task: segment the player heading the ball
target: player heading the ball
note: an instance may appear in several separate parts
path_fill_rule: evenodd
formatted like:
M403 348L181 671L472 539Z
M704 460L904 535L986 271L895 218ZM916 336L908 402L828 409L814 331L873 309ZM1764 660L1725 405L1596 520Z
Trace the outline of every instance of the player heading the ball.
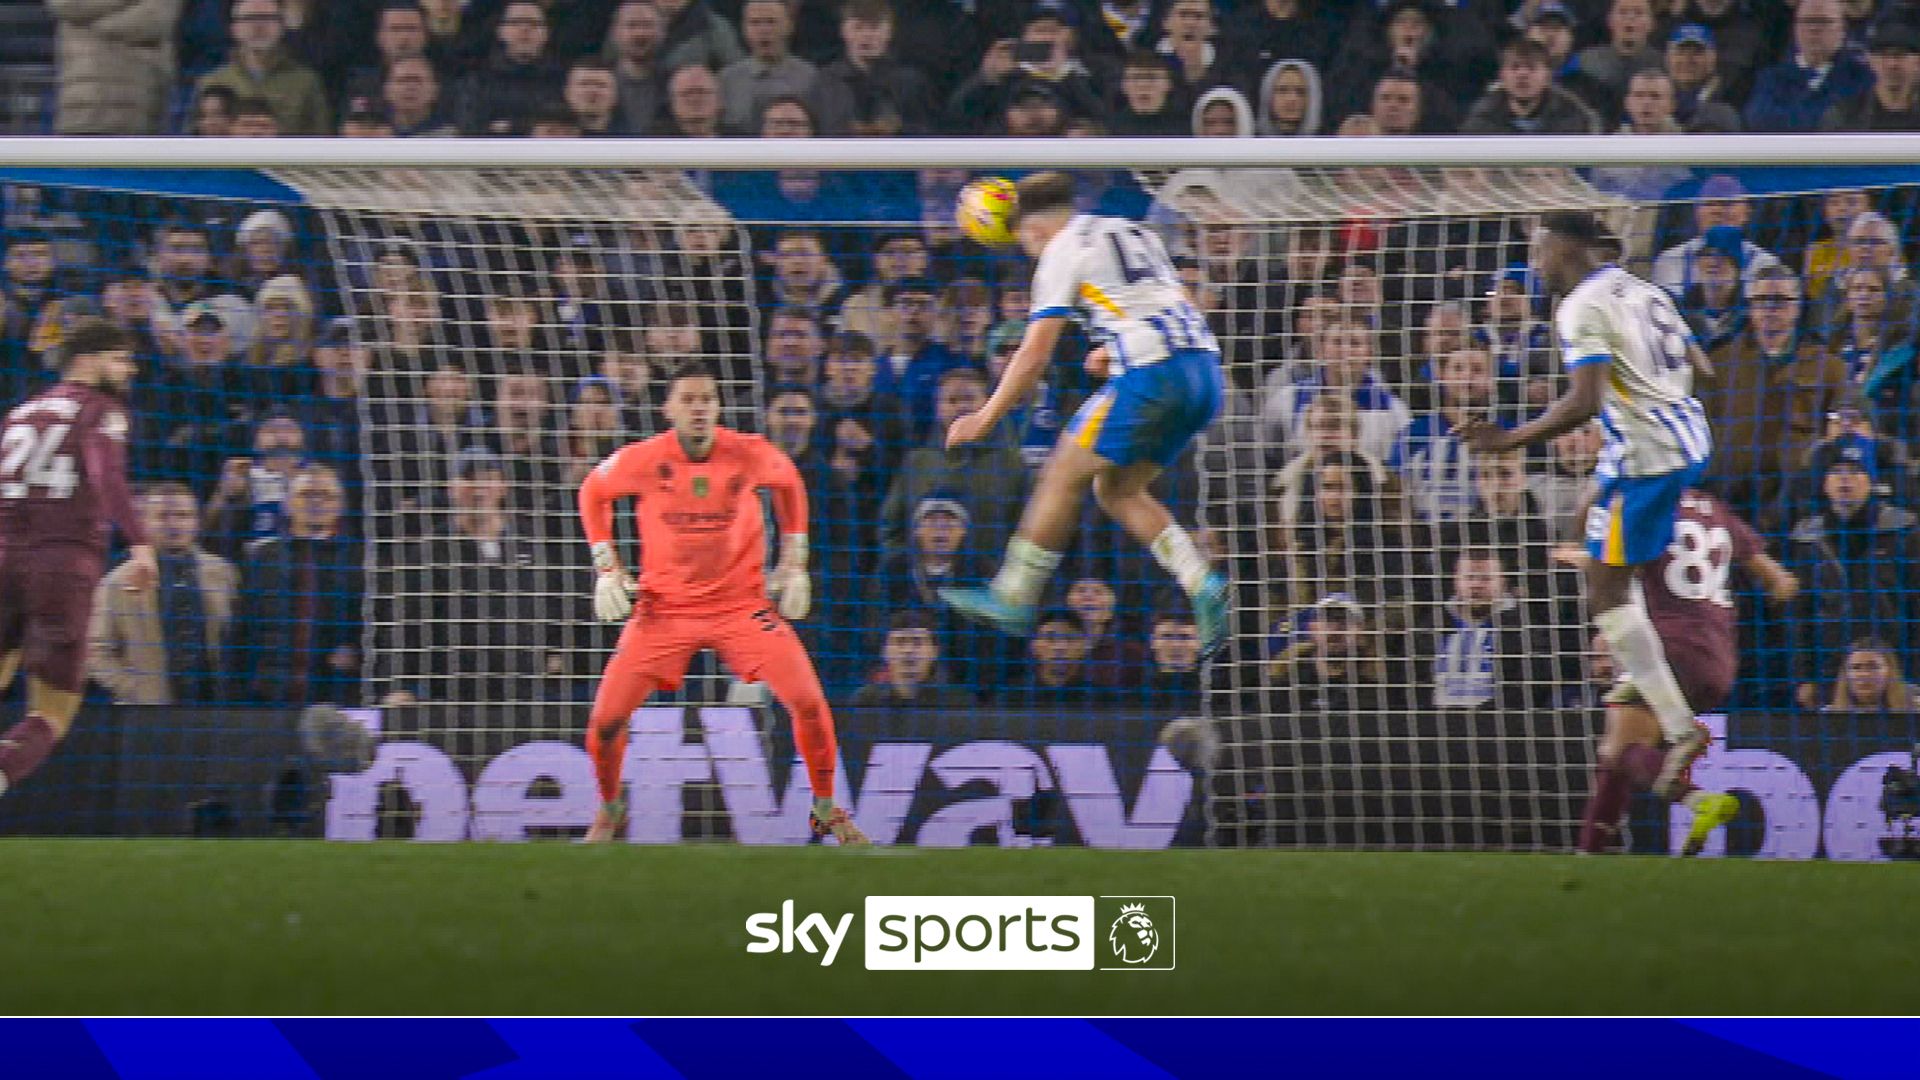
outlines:
M1082 323L1095 346L1085 359L1088 371L1109 381L1079 409L1055 444L997 575L986 588L943 588L940 597L965 616L1019 636L1032 632L1038 601L1071 536L1088 485L1105 512L1148 548L1193 600L1204 649L1210 652L1223 643L1228 623L1227 585L1148 487L1220 411L1224 390L1218 345L1201 312L1191 303L1158 236L1131 220L1075 213L1073 180L1059 172L1039 172L1017 182L1009 199L1005 180L979 181L964 190L956 217L967 234L990 244L1012 237L1037 263L1032 286L1032 309L1025 335L986 406L952 421L945 440L951 449L983 438L1032 392L1069 320Z
M1699 481L1711 454L1712 439L1705 411L1691 393L1695 368L1710 373L1710 365L1666 291L1615 265L1618 245L1591 213L1567 211L1545 215L1535 239L1534 262L1559 300L1554 319L1571 382L1567 393L1531 422L1510 432L1485 419L1463 426L1461 436L1475 452L1499 453L1544 442L1599 417L1606 439L1595 470L1596 496L1588 515L1586 589L1596 624L1628 678L1620 692L1645 698L1671 747L1652 788L1670 798L1690 764L1709 744L1669 664L1659 635L1650 618L1638 579L1642 567L1660 558L1672 542L1681 494Z
M130 335L105 319L82 319L66 334L58 383L10 409L0 429L0 691L9 687L23 660L29 677L26 717L0 736L0 794L17 785L42 764L71 727L83 695L90 614L95 590L105 570L109 524L117 526L132 550L128 588L145 591L157 581L157 563L132 504L126 473L126 441L131 427L122 399L135 370Z
M631 717L655 690L677 690L696 651L711 647L742 681L765 682L788 712L814 797L809 820L813 833L852 846L869 841L834 799L836 743L833 717L811 660L787 619L805 618L812 604L808 562L808 502L802 481L791 459L763 438L718 426L722 400L711 368L693 360L672 373L663 410L673 430L620 448L589 473L578 492L578 504L596 570L595 612L604 621L628 620L598 685L586 738L603 803L586 840L608 842L626 821L621 776ZM614 505L621 498L632 498L642 553L638 581L623 568L613 537ZM769 490L782 541L778 565L770 577L764 574L766 541L757 491Z

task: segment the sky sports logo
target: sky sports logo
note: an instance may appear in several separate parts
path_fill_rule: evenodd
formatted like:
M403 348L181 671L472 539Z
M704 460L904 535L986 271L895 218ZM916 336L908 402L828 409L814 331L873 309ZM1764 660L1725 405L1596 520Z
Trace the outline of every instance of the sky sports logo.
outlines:
M881 971L1033 970L1166 971L1175 967L1175 898L1171 896L868 896L860 922L865 969ZM749 954L816 954L821 966L831 966L840 955L856 922L854 914L801 913L786 899L777 912L756 913L746 920Z

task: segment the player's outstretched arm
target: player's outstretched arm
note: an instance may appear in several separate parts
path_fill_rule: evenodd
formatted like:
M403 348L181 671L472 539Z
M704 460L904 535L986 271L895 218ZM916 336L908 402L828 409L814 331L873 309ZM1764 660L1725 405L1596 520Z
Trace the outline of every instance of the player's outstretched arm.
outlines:
M1511 431L1501 428L1489 419L1477 418L1461 427L1460 436L1475 451L1497 453L1537 445L1590 422L1600 412L1610 365L1603 360L1593 360L1575 367L1571 372L1569 390L1537 418Z
M977 441L988 433L1012 410L1031 395L1051 358L1066 325L1065 317L1053 316L1030 321L1020 345L1009 363L991 397L983 408L955 419L947 432L946 446L952 448Z

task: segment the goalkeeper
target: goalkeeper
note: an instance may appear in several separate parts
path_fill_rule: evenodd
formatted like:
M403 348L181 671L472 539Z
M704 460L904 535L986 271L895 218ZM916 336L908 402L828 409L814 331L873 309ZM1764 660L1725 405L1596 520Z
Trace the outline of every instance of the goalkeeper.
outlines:
M843 844L865 844L868 840L833 799L836 753L833 718L811 661L787 619L804 618L810 608L806 493L792 461L763 438L719 427L720 396L712 370L694 361L673 374L663 410L673 430L617 450L587 475L577 498L596 569L595 610L600 619L628 621L599 683L585 742L595 765L602 805L586 841L607 842L623 826L626 815L620 786L630 718L654 691L678 688L695 651L712 647L741 680L765 682L790 715L814 796L810 828ZM613 538L614 502L632 496L642 552L638 583L622 566ZM770 490L782 541L779 561L770 578L763 576L766 545L758 489Z

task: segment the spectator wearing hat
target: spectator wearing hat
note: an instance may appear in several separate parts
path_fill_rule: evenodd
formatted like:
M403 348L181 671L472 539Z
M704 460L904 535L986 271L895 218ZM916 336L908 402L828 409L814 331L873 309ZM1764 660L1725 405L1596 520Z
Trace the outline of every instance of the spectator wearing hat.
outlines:
M953 419L982 407L989 392L985 375L975 367L957 367L941 377L935 397L935 423L922 445L905 456L879 515L883 549L892 552L907 550L912 513L931 492L951 492L966 505L977 549L996 552L1009 534L1027 491L1027 474L1009 426L1002 424L989 438L949 451L945 446L945 432Z
M229 11L233 47L228 62L200 79L197 89L201 94L213 87L227 87L239 98L254 97L264 99L272 109L282 134L298 136L321 136L333 132L325 90L316 71L292 57L284 43L287 30L281 0L236 0Z
M1541 0L1524 21L1522 37L1540 44L1547 52L1547 65L1556 84L1569 91L1590 108L1592 102L1605 100L1605 93L1595 79L1579 71L1575 51L1579 21L1562 0ZM1524 7L1514 17L1518 19L1527 14Z
M301 705L316 702L356 704L361 662L362 544L343 527L347 502L343 486L334 468L316 463L302 466L289 480L285 536L258 539L245 548L245 569L234 668L245 675L241 698L250 702Z
M485 62L465 77L456 94L454 111L461 133L472 136L503 136L526 130L537 108L562 96L563 74L552 59L550 22L545 6L535 0L508 0L501 7L493 29L494 45Z
M148 467L157 475L203 485L210 484L226 454L242 445L252 421L249 398L240 393L240 376L231 363L229 337L222 312L202 300L187 306L177 335L178 350L162 368L154 392L139 412L141 424L152 434L136 441L152 454Z
M1719 68L1714 31L1703 24L1695 22L1678 25L1669 37L1664 58L1664 68L1672 82L1674 93L1674 116L1684 130L1695 132L1728 133L1741 131L1741 118L1731 99Z
M875 238L870 269L864 279L867 283L842 300L840 329L868 337L883 358L891 354L896 346L898 320L888 300L888 290L903 280L927 276L931 264L927 238L914 229L879 233Z
M138 506L157 559L158 577L154 588L131 587L132 563L125 563L102 579L95 593L89 637L88 678L109 689L116 704L211 704L229 701L228 643L239 576L231 562L200 547L197 505L192 491L177 480L153 484L142 492Z
M980 552L991 550L969 535L973 518L965 493L945 489L930 492L913 504L906 547L887 556L881 563L880 572L869 579L868 600L894 609L919 608L939 612L944 611L937 590L969 579L978 566Z
M1747 289L1748 318L1740 333L1709 347L1713 373L1696 377L1696 395L1707 411L1715 436L1715 453L1709 470L1723 496L1750 521L1761 521L1764 509L1778 500L1789 477L1800 468L1822 432L1825 416L1834 410L1848 382L1844 363L1803 327L1804 295L1799 277L1782 265L1762 269Z
M1797 458L1779 502L1765 512L1761 522L1768 531L1786 532L1795 522L1819 510L1822 482L1828 465L1857 438L1872 448L1876 471L1875 491L1889 504L1910 507L1920 503L1920 493L1916 492L1916 466L1906 443L1879 430L1872 403L1857 384L1848 383L1836 394L1832 409L1826 414L1818 442Z
M177 74L176 27L181 15L182 0L109 0L105 3L90 3L85 0L50 0L46 8L56 22L55 54L57 78L54 133L62 135L160 135Z
M1920 543L1914 513L1886 502L1876 490L1879 479L1879 459L1872 442L1855 435L1839 440L1822 473L1816 510L1793 526L1790 545L1791 567L1803 584L1797 618L1792 621L1793 647L1791 652L1797 700L1808 709L1818 704L1818 681L1824 673L1837 669L1851 642L1866 637L1879 637L1901 654L1910 654L1916 629L1915 592L1910 586L1920 568Z
M740 24L747 55L719 70L722 127L731 132L745 133L753 130L764 103L778 97L807 97L812 91L817 74L814 64L791 54L793 30L792 10L784 0L747 0L741 7Z
M1297 716L1369 714L1406 708L1401 679L1389 680L1388 667L1381 655L1380 635L1369 623L1365 609L1352 595L1335 591L1296 611L1283 627L1267 666L1267 685L1280 695L1281 708Z
M383 112L387 124L396 137L452 137L460 134L453 110L442 98L442 82L431 61L424 57L407 57L392 62L385 70L379 106L353 107L353 114L370 121Z
M653 129L659 121L664 102L664 84L667 71L662 62L662 49L665 42L665 26L662 11L650 0L622 0L614 10L605 47L605 58L610 62L615 78L618 103L616 114L621 120L621 134L638 135Z
M1868 35L1867 60L1873 75L1873 87L1867 92L1835 103L1828 108L1820 123L1821 131L1920 131L1920 32L1900 19L1890 19L1875 26Z
M1744 231L1740 249L1743 276L1749 281L1765 266L1780 265L1779 257L1743 236L1752 221L1752 207L1745 188L1733 175L1717 174L1707 177L1700 187L1693 208L1695 236L1662 252L1655 260L1651 272L1651 279L1677 298L1684 296L1687 288L1697 280L1695 261L1705 247L1707 234L1717 226L1731 226Z
M374 610L380 631L375 654L383 660L377 692L384 705L395 706L434 701L484 701L505 703L543 699L543 677L564 674L552 645L561 629L547 609L551 597L565 592L541 560L541 545L521 532L510 513L505 469L495 452L475 444L457 453L439 501L450 509L432 535L413 542L413 551L393 553L394 564L407 569L390 573Z
M1549 53L1540 43L1524 38L1509 42L1502 50L1499 83L1473 104L1461 126L1462 134L1485 135L1543 134L1599 134L1601 129L1599 120L1592 110L1566 89L1553 85Z
M925 716L916 715L923 709L962 709L978 704L975 696L953 681L943 662L940 634L934 615L922 607L897 611L887 620L881 654L882 663L869 682L852 695L851 707L872 711L862 718L861 730L878 737L902 738L926 733Z
M1875 76L1867 64L1846 49L1846 30L1840 0L1803 0L1793 9L1793 50L1786 60L1760 72L1744 111L1746 129L1758 132L1810 132L1818 129L1824 116L1834 106L1869 93Z
M1694 278L1683 293L1679 305L1691 331L1703 349L1709 350L1739 335L1744 328L1747 316L1743 292L1744 232L1735 226L1723 225L1709 229L1703 237L1703 244L1694 261Z

